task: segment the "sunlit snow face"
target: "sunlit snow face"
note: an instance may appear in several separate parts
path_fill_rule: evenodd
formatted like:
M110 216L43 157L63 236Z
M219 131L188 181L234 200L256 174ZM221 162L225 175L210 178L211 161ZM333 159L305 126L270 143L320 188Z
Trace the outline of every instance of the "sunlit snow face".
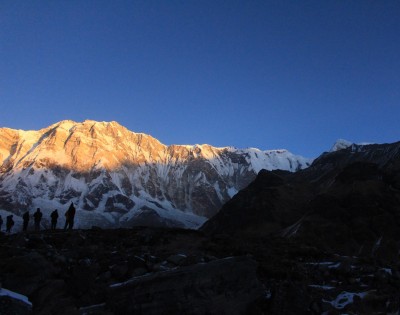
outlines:
M166 146L151 136L132 132L117 123L88 121L81 123L63 121L39 131L15 131L7 129L4 135L7 141L0 143L0 152L12 160L17 161L3 177L3 189L13 192L13 198L21 204L30 204L34 209L39 206L44 214L44 224L52 210L65 208L65 202L73 202L85 211L78 211L76 218L76 226L93 225L93 221L100 225L112 225L127 224L135 217L141 214L142 209L152 209L158 216L167 220L174 220L186 227L195 228L199 226L209 217L215 214L223 204L251 181L261 169L283 169L291 171L306 167L311 161L300 156L296 156L285 150L271 150L263 151L254 148L238 149L231 147L223 147L219 148L208 145L176 145ZM15 145L19 150L10 150Z

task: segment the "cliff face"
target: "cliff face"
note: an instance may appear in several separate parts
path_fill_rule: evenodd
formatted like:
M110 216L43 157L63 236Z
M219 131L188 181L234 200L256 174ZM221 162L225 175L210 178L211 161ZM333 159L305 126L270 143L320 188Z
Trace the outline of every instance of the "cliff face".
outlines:
M149 135L132 132L115 122L97 122L88 120L81 123L63 121L38 131L25 131L0 128L0 209L7 210L19 215L25 211L41 207L46 217L54 208L65 209L70 202L74 202L80 210L77 217L77 223L82 227L94 225L107 226L130 226L135 224L158 225L173 225L191 227L196 227L217 212L221 206L239 190L247 186L261 169L283 169L293 171L307 167L311 161L282 150L261 151L257 149L249 149L241 150L230 147L216 148L209 145L165 145Z

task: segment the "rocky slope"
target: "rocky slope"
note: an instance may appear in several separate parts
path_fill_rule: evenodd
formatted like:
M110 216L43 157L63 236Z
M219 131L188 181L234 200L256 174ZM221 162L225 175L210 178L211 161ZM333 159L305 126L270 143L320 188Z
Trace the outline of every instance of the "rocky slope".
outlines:
M194 231L182 230L169 230L150 228L127 229L56 231L37 232L7 236L0 232L0 279L5 290L13 292L15 297L2 297L2 291L0 287L0 314L66 314L70 315L99 314L243 314L253 302L264 294L264 289L256 274L256 262L249 256L218 258L207 253L201 243L207 240L200 234Z
M29 232L10 235L0 234L0 280L4 289L0 289L0 314L36 315L59 314L77 315L148 314L245 314L253 315L270 314L396 314L399 310L400 266L398 260L390 261L372 256L345 256L327 252L318 247L305 244L299 239L259 234L252 238L227 235L204 235L200 231L156 228L137 228L128 229L96 229L86 230ZM14 293L10 297L3 295L4 291Z
M320 313L330 305L343 313L368 314L394 314L399 311L399 282L390 280L399 277L400 229L400 142L391 144L351 145L324 154L317 158L309 168L295 173L280 171L260 171L256 180L226 203L218 214L203 225L201 230L211 235L228 235L251 244L256 240L269 239L278 239L282 241L282 251L290 252L286 241L300 247L307 247L322 255L332 255L324 260L303 263L299 261L297 268L311 267L307 272L316 272L314 283L308 286L308 296L320 296L315 300L309 299ZM303 279L295 279L299 288L305 284ZM332 274L340 274L339 281ZM260 245L260 251L266 250Z
M293 173L282 171L260 171L256 180L226 203L218 214L203 225L202 230L211 233L229 233L248 234L261 232L265 234L279 233L288 237L295 237L315 231L313 241L319 239L321 243L328 244L328 239L322 239L325 235L333 241L336 235L346 239L336 240L338 246L348 244L355 240L358 231L360 238L355 248L349 248L350 252L361 247L366 239L376 242L387 234L389 239L400 238L396 235L400 228L400 142L391 144L351 145L346 148L322 154L309 168ZM324 233L319 237L317 230L326 231L336 231L330 234Z
M282 169L294 171L307 167L311 161L284 150L261 151L257 149L216 148L209 145L196 145L192 146L178 145L165 146L152 136L132 132L115 122L97 122L88 120L81 123L63 121L38 131L25 131L0 128L0 210L10 211L19 216L26 210L32 211L39 206L44 213L44 225L51 211L57 208L63 212L70 202L74 202L79 209L76 220L76 225L83 228L94 225L106 227L141 225L163 225L196 228L219 210L222 205L241 189L247 186L261 169ZM21 223L18 216L16 222Z

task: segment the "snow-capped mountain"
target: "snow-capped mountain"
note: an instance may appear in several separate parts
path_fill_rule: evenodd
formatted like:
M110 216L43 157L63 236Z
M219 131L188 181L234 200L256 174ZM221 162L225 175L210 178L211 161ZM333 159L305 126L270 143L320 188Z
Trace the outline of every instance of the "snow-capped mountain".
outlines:
M329 152L333 152L345 149L351 146L353 143L344 139L338 139L332 147Z
M102 226L165 225L195 228L217 212L224 203L253 180L261 169L271 170L276 169L294 171L308 167L312 161L284 150L237 149L232 147L215 148L209 145L165 145L149 135L132 132L115 122L98 122L89 120L79 123L67 120L38 131L26 131L0 128L0 209L20 215L27 210L33 211L36 207L40 207L44 213L44 217L48 218L51 211L57 208L63 212L68 206L70 202L74 202L78 209L76 220L78 227Z
M333 152L346 149L353 146L364 146L374 144L369 142L355 143L351 142L344 139L338 139L332 147L329 152Z

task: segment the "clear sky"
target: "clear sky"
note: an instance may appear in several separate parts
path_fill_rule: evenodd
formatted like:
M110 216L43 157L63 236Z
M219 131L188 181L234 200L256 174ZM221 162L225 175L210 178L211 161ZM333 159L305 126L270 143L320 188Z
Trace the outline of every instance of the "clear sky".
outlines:
M21 129L41 129L63 119L79 121L90 119L102 121L117 121L132 131L150 134L166 144L210 144L216 146L256 147L264 150L285 148L296 154L313 157L326 150L340 137L355 142L392 142L400 140L400 0L334 0L218 1L167 0L159 1L74 0L44 1L0 0L0 126Z

